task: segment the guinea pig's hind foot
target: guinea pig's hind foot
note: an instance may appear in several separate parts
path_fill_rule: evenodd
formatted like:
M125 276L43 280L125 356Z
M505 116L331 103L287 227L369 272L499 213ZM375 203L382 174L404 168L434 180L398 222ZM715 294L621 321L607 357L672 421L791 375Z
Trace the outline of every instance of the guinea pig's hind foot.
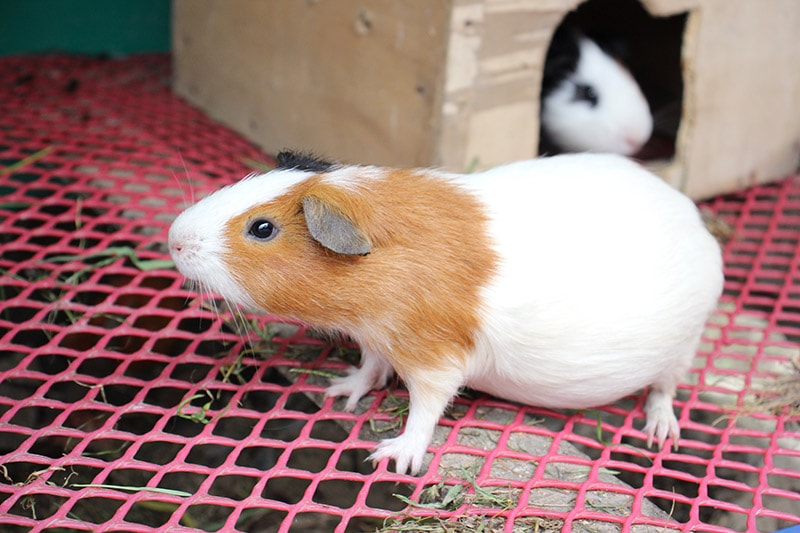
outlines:
M646 402L645 409L647 419L644 431L647 436L647 443L648 447L652 446L654 439L659 443L660 448L664 447L667 437L672 439L673 446L677 451L679 444L680 430L678 422L673 410L672 402L673 394L654 386L650 391Z
M364 350L362 354L362 364L360 368L351 368L348 375L344 377L331 379L331 385L326 390L325 394L329 397L348 396L345 406L345 410L351 412L355 410L359 400L371 390L385 387L393 371L392 367L380 356Z

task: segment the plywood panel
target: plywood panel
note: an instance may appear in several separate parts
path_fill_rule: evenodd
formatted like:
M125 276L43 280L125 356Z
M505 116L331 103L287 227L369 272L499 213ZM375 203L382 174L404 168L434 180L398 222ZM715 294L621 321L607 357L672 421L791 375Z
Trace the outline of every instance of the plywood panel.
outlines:
M438 116L450 3L442 1L408 0L399 3L350 0L303 2L292 0L175 0L175 91L271 151L287 147L306 147L339 159L381 164L416 165L429 164L434 144L432 136Z
M800 4L794 0L773 0L766 2L747 0L705 0L702 5L702 13L692 25L692 55L687 62L688 77L692 82L688 90L693 92L684 111L685 126L679 146L684 178L681 188L694 197L705 197L782 176L795 170L800 160L800 36Z

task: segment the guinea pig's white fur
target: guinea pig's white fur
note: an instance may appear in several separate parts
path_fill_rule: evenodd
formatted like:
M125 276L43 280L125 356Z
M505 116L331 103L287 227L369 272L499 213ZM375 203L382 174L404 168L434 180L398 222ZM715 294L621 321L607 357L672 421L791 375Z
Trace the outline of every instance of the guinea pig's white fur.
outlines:
M693 202L641 167L617 155L575 154L514 163L474 175L446 174L438 171L339 166L322 173L283 169L249 177L215 193L183 212L170 227L169 247L179 271L233 301L350 335L362 346L362 368L328 387L328 396L346 396L349 411L372 387L383 387L394 370L409 388L410 411L405 430L399 437L380 442L371 459L394 458L398 472L418 472L438 419L461 387L468 386L500 397L539 406L577 409L606 404L648 386L646 434L649 442L671 438L676 446L680 431L671 404L677 384L690 365L706 320L720 295L723 281L720 248L703 224ZM270 220L278 230L268 241L248 233L255 220ZM346 233L344 241L327 233Z
M630 72L602 50L595 42L584 36L578 36L579 55L576 69L548 94L543 99L540 117L543 134L563 152L604 152L628 155L638 152L650 137L653 129L653 121L648 103ZM584 100L575 99L576 85L586 85L593 89L598 98L595 106Z

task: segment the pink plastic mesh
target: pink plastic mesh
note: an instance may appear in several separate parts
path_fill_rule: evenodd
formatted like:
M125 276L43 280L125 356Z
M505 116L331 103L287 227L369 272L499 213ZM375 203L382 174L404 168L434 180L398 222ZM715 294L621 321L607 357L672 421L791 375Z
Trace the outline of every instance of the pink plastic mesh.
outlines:
M406 394L398 385L371 394L352 415L322 396L328 373L341 374L357 352L271 318L249 317L251 350L229 312L208 309L173 270L157 262L168 258L164 243L169 221L191 200L248 173L267 155L169 93L169 59L161 55L115 60L62 57L2 58L0 96L0 225L0 523L2 531L370 531L388 526L409 531L449 521L452 527L506 531L768 531L800 523L800 450L797 412L800 402L797 341L800 337L800 178L794 177L708 202L704 206L733 225L735 236L725 247L727 283L720 309L711 320L695 366L675 403L684 432L679 451L652 451L643 446L642 395L585 413L559 412L520 406L475 394L460 398L442 422L444 443L432 446L432 467L419 477L393 474L384 462L374 468L364 460L373 444L370 428L391 436ZM476 446L467 436L489 435L491 446ZM538 451L527 447L527 437L545 444ZM425 490L441 484L438 497Z

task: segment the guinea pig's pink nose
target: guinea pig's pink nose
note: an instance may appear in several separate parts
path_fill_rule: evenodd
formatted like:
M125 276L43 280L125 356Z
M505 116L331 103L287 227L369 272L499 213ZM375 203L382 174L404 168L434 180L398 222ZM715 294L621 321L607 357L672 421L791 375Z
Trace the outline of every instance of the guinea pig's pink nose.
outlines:
M167 243L168 249L171 254L183 252L186 248L187 240L186 230L180 224L180 217L170 228L167 237Z
M171 256L175 257L184 254L187 249L187 246L185 242L179 239L168 239L168 250Z
M628 146L633 149L638 149L641 145L641 140L639 136L638 136L628 135L630 136L626 136L625 141Z
M643 145L644 141L640 135L625 135L624 142L628 151L628 154L633 154L639 151Z

